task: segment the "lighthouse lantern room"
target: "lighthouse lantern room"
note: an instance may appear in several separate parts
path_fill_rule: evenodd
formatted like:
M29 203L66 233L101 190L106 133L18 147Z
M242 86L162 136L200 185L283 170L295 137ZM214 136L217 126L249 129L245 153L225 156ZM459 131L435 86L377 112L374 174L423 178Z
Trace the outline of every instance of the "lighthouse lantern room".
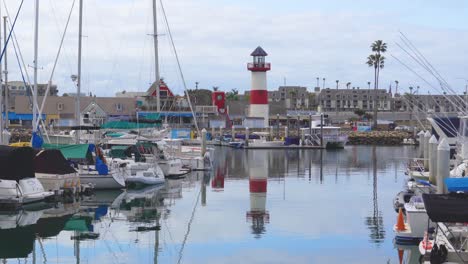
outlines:
M265 62L265 57L269 55L259 46L250 54L253 58L253 62L247 65L248 70L251 71L251 89L250 100L249 117L260 117L264 119L264 127L269 127L269 113L268 98L267 83L266 72L271 69L270 63Z

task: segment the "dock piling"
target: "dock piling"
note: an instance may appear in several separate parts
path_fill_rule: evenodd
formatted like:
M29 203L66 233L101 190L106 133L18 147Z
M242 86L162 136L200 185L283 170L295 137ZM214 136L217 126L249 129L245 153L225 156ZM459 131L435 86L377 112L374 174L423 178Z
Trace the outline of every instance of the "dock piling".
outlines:
M424 134L425 134L423 130L422 130L416 135L418 135L419 141L418 156L419 158L423 158L424 139Z
M450 159L450 147L445 138L440 141L440 142L437 148L437 180L436 178L437 186L437 193L439 194L443 194L447 192L446 190L445 183L445 178L447 178L450 173L450 169L449 165Z
M429 180L432 184L436 184L436 179L437 179L436 175L437 169L437 152L438 142L437 138L433 135L432 136L429 140Z
M247 126L245 129L245 146L248 147L249 143L249 129Z
M202 143L201 150L201 156L203 157L205 156L207 143L206 137L207 131L206 129L202 129L201 136L202 141L200 142Z
M424 167L425 171L428 171L429 169L429 140L431 136L431 133L428 131L426 131L424 135L424 145L423 149L424 153L424 159L423 164L424 162Z

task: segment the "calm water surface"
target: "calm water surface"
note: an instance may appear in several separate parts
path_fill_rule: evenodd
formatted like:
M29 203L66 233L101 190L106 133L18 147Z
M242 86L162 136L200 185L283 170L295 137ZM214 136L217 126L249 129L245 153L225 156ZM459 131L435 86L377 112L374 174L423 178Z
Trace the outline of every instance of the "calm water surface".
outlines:
M348 147L344 150L337 151L301 150L236 150L220 148L215 150L217 159L214 171L207 173L199 172L188 175L185 179L167 181L165 186L147 190L120 192L98 192L95 197L79 203L60 205L51 209L32 208L15 214L0 213L0 259L5 263L251 263L399 263L398 252L393 243L392 227L397 219L392 206L392 200L396 193L402 189L405 180L404 169L406 158L414 155L413 147ZM415 263L415 254L416 248L408 248L404 255L404 263Z

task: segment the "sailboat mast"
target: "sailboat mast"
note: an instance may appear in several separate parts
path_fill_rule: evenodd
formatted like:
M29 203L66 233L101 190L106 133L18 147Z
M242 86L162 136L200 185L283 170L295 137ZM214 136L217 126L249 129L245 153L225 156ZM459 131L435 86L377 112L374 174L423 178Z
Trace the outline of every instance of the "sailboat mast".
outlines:
M37 95L38 85L37 81L38 75L38 38L39 10L39 0L35 0L35 27L34 48L34 79L33 100L33 113L32 130L33 132L37 132L37 125L36 127L37 119Z
M0 62L0 144L3 144L3 104L3 80L2 65ZM1 20L0 22L0 47L1 45ZM1 15L1 4L0 6L0 17Z
M4 68L5 80L5 93L4 91L5 97L5 126L8 130L9 126L9 96L8 77L8 66L7 53L8 49L6 47L5 51L4 56L5 70ZM6 46L7 44L7 16L3 16L4 22L4 45Z
M80 126L81 122L80 117L81 117L80 106L81 84L81 74L82 42L82 27L83 5L83 0L79 0L79 30L78 35L79 33L78 40L78 64L77 89L77 93L75 99L75 118L76 126ZM76 144L79 144L80 132L78 128L76 131L75 129L75 138Z
M153 0L153 20L154 32L153 36L154 40L154 50L155 68L155 72L156 92L156 106L157 112L161 112L160 97L160 79L159 64L158 43L158 38L157 17L157 0Z

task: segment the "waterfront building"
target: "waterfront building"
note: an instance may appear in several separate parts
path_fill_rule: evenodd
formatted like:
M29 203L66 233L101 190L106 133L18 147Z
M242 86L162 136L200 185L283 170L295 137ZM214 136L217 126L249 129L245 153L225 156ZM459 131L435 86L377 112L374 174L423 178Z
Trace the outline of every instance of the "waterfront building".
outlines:
M314 95L314 93L308 93L307 87L297 86L281 86L275 91L268 91L268 100L270 103L283 104L286 109L308 109L314 104L310 100L311 95Z
M136 117L136 100L132 98L102 97L91 97L87 96L80 98L80 107L82 115L90 113L99 118L101 123L111 120L127 120ZM55 97L47 97L47 102L44 106L43 113L46 125L63 126L70 126L74 124L75 116L75 98L68 96ZM28 97L24 96L17 96L15 99L15 111L10 113L10 124L18 126L30 127L32 119L32 105ZM43 97L39 96L37 101L41 104Z
M391 102L392 97L391 93L384 89L379 89L375 91L374 89L361 89L357 88L347 89L333 89L327 88L320 91L317 96L317 100L323 112L330 112L334 111L339 112L352 112L357 109L361 109L366 111L370 111L374 109L374 97L376 97L378 112L388 111L392 111Z

